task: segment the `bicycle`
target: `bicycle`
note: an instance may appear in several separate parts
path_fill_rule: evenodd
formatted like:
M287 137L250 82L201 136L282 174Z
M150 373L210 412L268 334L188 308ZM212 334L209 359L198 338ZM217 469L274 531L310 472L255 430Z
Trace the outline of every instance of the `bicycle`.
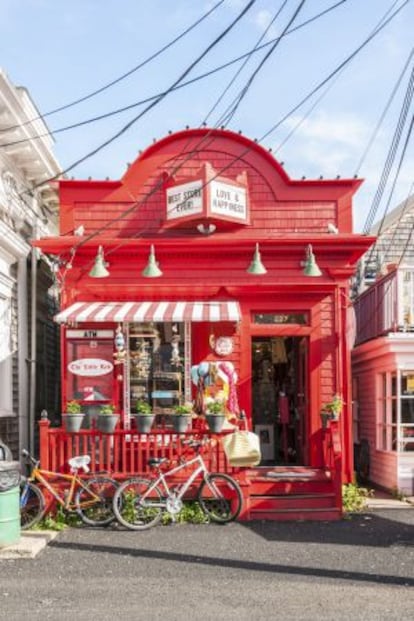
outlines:
M68 460L70 474L55 472L39 468L41 462L33 458L27 450L23 449L21 455L30 462L32 467L29 477L22 480L20 492L20 503L21 529L26 530L38 523L46 513L46 506L45 497L39 484L45 488L66 511L76 512L84 523L91 526L105 526L111 523L115 518L112 508L113 495L119 485L109 477L98 475L83 481L77 473L81 470L85 473L89 472L90 457L86 455L74 457ZM70 483L62 491L56 484L61 482Z
M192 442L188 444L195 449L196 456L188 460L184 457L180 458L179 464L165 472L161 470L162 465L169 462L168 458L151 458L147 461L150 467L156 469L156 476L154 480L135 478L130 478L120 485L116 491L113 500L113 511L119 523L130 530L143 530L154 526L159 523L164 512L168 512L174 521L175 517L183 507L183 497L197 478L203 476L196 496L203 512L214 522L226 523L236 519L240 513L243 503L241 490L237 482L228 474L210 473L200 452L203 443ZM169 486L168 479L188 467L195 467L186 480L173 488Z

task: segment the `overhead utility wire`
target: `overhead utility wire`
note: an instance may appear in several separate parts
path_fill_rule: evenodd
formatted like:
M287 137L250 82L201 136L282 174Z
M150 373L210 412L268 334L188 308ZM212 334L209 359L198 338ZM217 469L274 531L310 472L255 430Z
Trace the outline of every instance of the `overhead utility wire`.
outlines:
M254 80L263 66L272 54L279 44L282 38L286 33L291 25L295 21L297 16L302 9L306 1L307 0L301 0L294 13L278 40L271 47L260 62L257 67L253 72L243 88L224 113L225 117L225 122L226 124L230 123L242 101L250 88Z
M405 0L404 4L400 7L380 26L351 54L333 71L313 89L307 96L276 124L260 138L260 141L269 136L288 116L294 112L316 92L321 88L349 62L376 36L387 26L390 21L395 17L410 0ZM94 232L84 238L75 246L75 250L109 228L112 224L125 218L138 206L144 202L154 194L162 185L158 184L141 199L133 204L119 216L106 223ZM233 158L231 162L218 171L216 175L212 180L219 176L224 172L232 165L244 157L250 151L252 147L248 147L238 156Z
M67 126L62 127L46 133L1 144L0 147L7 147L48 136L74 129L89 124L117 115L155 100L161 96L181 89L210 76L229 67L243 59L249 59L252 54L259 52L280 39L282 37L277 37L262 45L236 58L182 83L170 89L120 108L111 111ZM286 36L304 27L350 0L339 0L339 1L285 33ZM48 179L45 183L52 180Z
M369 232L374 221L393 164L406 120L412 100L414 87L414 69L413 67L407 87L403 103L388 153L383 168L378 186L372 202L370 210L367 216L363 231L365 234Z
M283 147L290 139L300 127L311 115L318 105L333 87L336 83L345 69L345 66L336 76L310 107L302 116L294 126L290 130L287 134L285 138L279 143L277 147L273 149L273 153L278 153ZM398 4L399 0L395 0L394 4L388 9L377 23L373 30L373 31L385 20L387 16L393 9L396 4Z
M270 29L287 3L287 0L285 0L281 6L277 11L268 25L264 31L259 38L256 44L237 71L229 83L215 103L204 118L204 121L206 124L209 118L222 100L237 78L243 70L252 57L253 53L257 50L261 42L267 34Z
M412 115L411 120L407 134L399 160L395 174L392 186L390 190L389 195L383 215L381 220L377 235L380 236L385 221L391 201L401 169L407 149L411 136L413 128L414 122L414 115Z
M387 113L399 88L405 73L407 69L414 54L414 46L410 52L408 57L400 74L388 100L380 117L376 125L368 143L356 167L355 174L357 176L359 176L359 172L362 165L365 160L368 153L375 139Z
M38 184L34 185L32 189L35 189L40 186L55 179L59 176L68 172L78 165L91 157L125 133L128 130L143 116L154 107L169 94L175 86L181 82L184 78L230 31L242 18L255 3L257 0L250 0L244 8L225 30L209 44L206 48L187 68L173 83L165 92L161 94L152 102L139 114L132 119L110 138L63 170L60 174Z
M96 90L78 99L42 114L19 125L15 125L4 129L0 129L0 133L9 131L34 122L62 111L79 104L103 92L123 80L149 63L175 44L197 26L219 7L225 0L220 0L197 20L172 40L156 52L137 65L127 72Z

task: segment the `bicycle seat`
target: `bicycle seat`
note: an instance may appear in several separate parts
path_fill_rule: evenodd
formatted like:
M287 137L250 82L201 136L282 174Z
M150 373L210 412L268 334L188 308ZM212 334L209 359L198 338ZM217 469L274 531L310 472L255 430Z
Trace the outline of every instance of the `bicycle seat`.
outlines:
M157 467L161 465L161 464L169 461L169 459L165 457L161 457L163 458L152 458L148 459L148 465L151 467Z
M79 469L83 469L84 472L89 472L90 468L89 469L88 465L91 459L90 456L86 455L81 455L83 456L77 456L72 458L68 460L68 463L71 469L71 472L74 472Z

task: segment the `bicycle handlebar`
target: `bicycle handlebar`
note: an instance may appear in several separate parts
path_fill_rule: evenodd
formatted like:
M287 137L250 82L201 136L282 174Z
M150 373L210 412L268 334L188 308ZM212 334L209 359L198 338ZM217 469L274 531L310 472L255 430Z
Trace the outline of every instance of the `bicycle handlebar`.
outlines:
M23 457L27 459L36 467L39 465L40 461L33 458L30 454L26 449L22 449L21 454Z

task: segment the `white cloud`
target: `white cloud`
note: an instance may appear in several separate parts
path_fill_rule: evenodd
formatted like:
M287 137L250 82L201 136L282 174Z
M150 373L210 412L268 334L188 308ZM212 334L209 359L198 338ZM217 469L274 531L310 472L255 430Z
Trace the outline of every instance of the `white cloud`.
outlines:
M264 32L268 27L273 18L272 14L267 10L260 10L255 16L254 21L256 25L260 30ZM266 34L266 38L272 39L277 37L277 32L276 28L272 25Z

